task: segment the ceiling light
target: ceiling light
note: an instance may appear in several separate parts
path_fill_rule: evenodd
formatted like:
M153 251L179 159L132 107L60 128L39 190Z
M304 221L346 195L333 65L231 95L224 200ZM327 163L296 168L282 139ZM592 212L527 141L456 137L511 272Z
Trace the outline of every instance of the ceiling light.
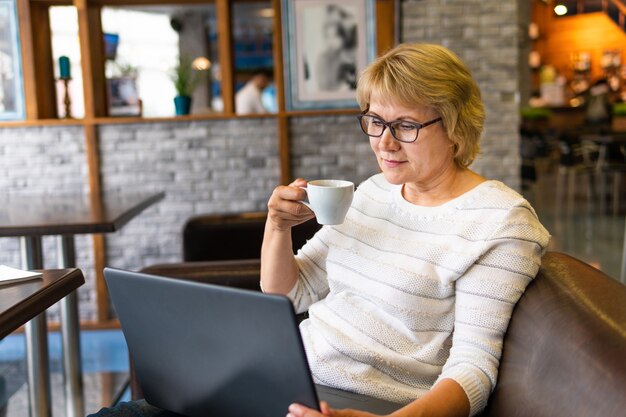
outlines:
M201 70L199 71L207 70L211 67L211 63L210 60L205 57L198 57L193 60L192 64L192 68L196 70Z
M274 10L271 8L265 8L258 11L259 16L266 18L273 18L274 16Z
M555 6L554 11L556 15L561 16L566 15L568 12L568 10L566 6L562 4L559 4Z

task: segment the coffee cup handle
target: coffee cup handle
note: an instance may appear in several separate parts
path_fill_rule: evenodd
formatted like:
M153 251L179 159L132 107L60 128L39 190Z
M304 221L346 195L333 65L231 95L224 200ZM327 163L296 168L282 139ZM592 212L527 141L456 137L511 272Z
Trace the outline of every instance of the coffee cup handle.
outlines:
M308 192L306 187L298 187L305 191L306 195L307 193L307 198L304 200L300 200L298 201L308 207L311 211L314 211L309 201L308 200Z

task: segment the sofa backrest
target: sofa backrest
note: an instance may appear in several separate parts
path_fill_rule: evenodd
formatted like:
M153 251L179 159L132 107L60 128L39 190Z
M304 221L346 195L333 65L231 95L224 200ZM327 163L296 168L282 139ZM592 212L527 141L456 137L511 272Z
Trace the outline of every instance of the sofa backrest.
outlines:
M591 266L564 254L548 252L544 257L540 271L516 305L505 339L497 384L483 416L496 417L556 417L622 416L626 414L626 287Z
M260 258L261 245L267 216L267 212L255 212L255 213L216 215L201 215L190 218L186 223L183 230L183 258L184 262L244 259L256 259ZM294 252L301 247L321 226L313 219L291 229Z

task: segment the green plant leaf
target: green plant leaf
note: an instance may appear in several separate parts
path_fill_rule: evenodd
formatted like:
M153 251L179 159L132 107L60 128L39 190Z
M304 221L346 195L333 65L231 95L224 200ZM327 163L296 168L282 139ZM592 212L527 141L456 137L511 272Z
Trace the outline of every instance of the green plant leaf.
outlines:
M191 96L201 79L201 73L192 68L192 59L187 54L180 54L178 63L174 68L170 76L173 82L178 95L183 96Z

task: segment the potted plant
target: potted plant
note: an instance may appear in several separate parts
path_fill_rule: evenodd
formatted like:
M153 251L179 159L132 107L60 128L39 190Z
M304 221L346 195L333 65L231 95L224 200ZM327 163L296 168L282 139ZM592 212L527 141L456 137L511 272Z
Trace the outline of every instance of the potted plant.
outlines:
M200 73L192 67L192 61L188 55L180 54L178 63L171 73L171 78L174 84L177 94L174 100L176 115L185 115L190 113L192 96L191 96L194 90L197 86L200 80Z

